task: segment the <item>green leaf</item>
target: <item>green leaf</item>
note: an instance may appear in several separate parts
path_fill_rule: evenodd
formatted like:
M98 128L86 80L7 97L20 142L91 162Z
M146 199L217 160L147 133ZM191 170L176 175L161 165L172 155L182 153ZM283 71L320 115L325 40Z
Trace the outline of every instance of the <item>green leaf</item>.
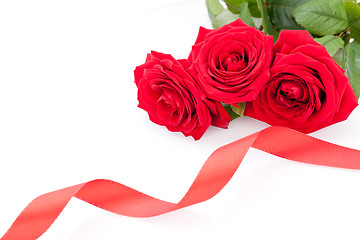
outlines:
M314 38L314 40L325 47L330 55L333 56L339 49L344 47L344 41L339 37L338 37L331 35L326 35L326 36L319 38Z
M261 17L261 13L258 7L258 5L257 0L247 0L247 1L249 4L249 10L252 16L256 18L260 18Z
M344 2L345 7L347 15L350 32L350 36L359 41L360 41L360 6L353 2Z
M220 4L219 0L206 0L206 4L208 12L209 17L211 21L212 23L218 14L219 15L224 9L224 7Z
M248 2L244 2L239 5L239 16L244 22L245 23L250 26L255 26L254 21L252 19L251 15L249 11L248 4Z
M241 116L243 116L244 111L245 111L246 104L244 101L243 103L239 103L238 106L239 107L236 107L232 105L231 104L231 108L233 111L234 112L238 115Z
M312 0L301 5L294 9L292 13L297 23L304 27L305 29L314 34L322 36L326 35L335 34L340 32L347 28L348 24L347 21L347 17L344 2L341 0Z
M262 15L262 25L265 33L272 35L274 38L274 42L278 37L279 33L274 29L274 27L271 22L269 18L268 12L267 8L264 7L264 0L257 0L258 4L258 6Z
M223 26L234 21L240 17L237 15L236 15L227 9L224 9L220 14L216 16L212 23L213 27L214 28L218 28Z
M236 14L239 14L241 10L240 7L241 4L245 2L249 3L248 4L248 6L251 16L252 16L256 18L260 18L261 16L261 14L257 5L257 1L255 0L224 0L227 6L230 11Z
M340 48L332 57L337 64L342 68L344 69L345 68L344 65L344 48Z
M230 117L230 121L231 121L239 117L240 117L240 115L234 112L232 109L231 105L222 103L223 106L225 110L226 110Z
M356 41L354 41L350 43L345 47L345 73L346 75L349 79L350 83L352 86L357 97L358 99L360 95L360 42Z
M265 5L266 5L268 9L268 13L271 21L277 30L286 29L304 29L296 23L294 18L291 14L291 13L296 7L309 1L311 0L265 0Z
M246 1L244 0L224 0L224 1L226 4L229 10L235 14L239 14L240 10L239 12L239 5L244 2Z

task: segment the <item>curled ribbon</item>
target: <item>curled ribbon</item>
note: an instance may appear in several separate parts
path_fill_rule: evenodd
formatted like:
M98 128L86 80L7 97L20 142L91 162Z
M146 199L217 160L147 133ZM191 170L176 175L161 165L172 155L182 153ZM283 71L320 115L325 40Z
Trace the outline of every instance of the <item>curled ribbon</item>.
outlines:
M334 167L352 169L360 169L360 151L340 146L320 140L293 130L281 127L270 127L217 149L205 162L186 194L177 204L157 199L119 183L108 180L98 179L41 195L28 204L5 234L0 240L34 240L41 236L52 224L73 196L107 211L118 214L131 217L148 217L155 216L208 200L218 193L230 180L240 164L250 147L290 160L305 163Z

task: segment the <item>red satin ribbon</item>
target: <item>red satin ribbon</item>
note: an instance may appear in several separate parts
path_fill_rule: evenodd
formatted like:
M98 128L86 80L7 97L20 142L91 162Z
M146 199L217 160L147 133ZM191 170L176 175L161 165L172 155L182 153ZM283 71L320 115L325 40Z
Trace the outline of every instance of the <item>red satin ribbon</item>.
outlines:
M287 159L299 162L335 167L353 169L360 169L360 151L332 144L292 130L280 127L270 127L224 146L218 149L210 156L201 169L193 183L183 198L176 204L157 199L119 183L107 180L95 180L42 195L32 201L21 213L6 233L0 240L34 240L41 236L53 223L73 196L93 205L117 214L133 217L147 217L159 215L205 201L217 194L229 181L237 169L248 150L252 147Z

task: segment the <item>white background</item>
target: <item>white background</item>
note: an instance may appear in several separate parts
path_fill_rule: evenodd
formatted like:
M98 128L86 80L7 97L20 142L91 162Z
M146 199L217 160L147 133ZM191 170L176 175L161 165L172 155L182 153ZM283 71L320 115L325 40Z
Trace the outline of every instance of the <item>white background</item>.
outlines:
M178 133L173 133L149 121L146 112L137 108L136 89L133 78L133 69L144 62L147 52L154 50L172 54L176 58L186 58L196 37L199 26L211 28L204 0L110 1L50 0L38 1L1 0L0 5L0 237L4 234L21 210L33 199L41 194L94 179L104 178L123 183L143 192L167 201L178 202L185 193L208 156L218 147L262 129L269 125L247 117L231 122L228 130L211 127L199 142ZM146 219L129 218L112 214L76 199L72 200L53 225L40 239L101 240L154 238L159 239L241 239L252 240L275 239L360 239L360 172L301 164L281 159L257 150L251 149L234 177L221 193L209 201L164 215ZM360 149L360 110L358 106L348 120L310 134L319 138L345 146Z

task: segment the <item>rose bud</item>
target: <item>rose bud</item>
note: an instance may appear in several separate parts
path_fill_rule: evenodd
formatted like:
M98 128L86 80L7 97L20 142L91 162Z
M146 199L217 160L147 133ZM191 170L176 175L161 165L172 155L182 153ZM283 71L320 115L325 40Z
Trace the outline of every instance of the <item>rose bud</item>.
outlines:
M152 51L148 56L145 63L137 67L134 72L135 82L138 88L138 95L139 107L148 112L150 120L157 124L164 126L169 130L175 132L180 132L187 136L191 136L196 140L200 139L211 124L218 127L226 128L230 120L230 117L222 106L220 102L207 99L197 82L197 75L193 73L189 70L190 64L187 60L176 60L170 55Z
M208 97L227 104L235 105L238 103L246 102L254 100L262 87L269 78L270 74L270 66L272 58L273 37L267 35L253 27L247 25L239 19L220 28L213 30L206 29L201 27L198 34L196 41L189 56L189 60L192 64L194 69L198 72L200 83Z
M262 89L256 100L246 105L245 115L258 119L272 125L286 126L305 133L309 133L346 119L353 110L358 105L358 101L348 79L344 74L344 70L340 68L328 53L325 47L315 42L308 32L304 30L283 30L274 46L275 57L271 70L271 76L269 80Z

